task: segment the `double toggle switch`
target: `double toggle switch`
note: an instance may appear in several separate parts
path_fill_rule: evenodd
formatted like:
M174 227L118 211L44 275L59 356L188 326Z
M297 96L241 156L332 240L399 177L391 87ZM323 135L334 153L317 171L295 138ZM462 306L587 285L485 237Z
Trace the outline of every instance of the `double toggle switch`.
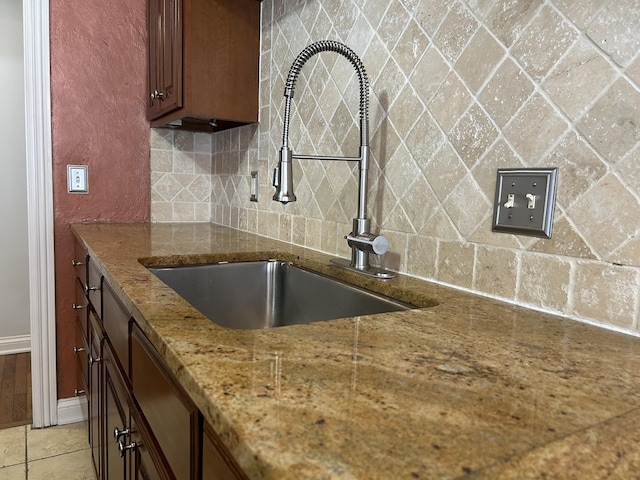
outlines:
M542 169L499 169L497 177L495 205L492 231L551 238L551 233L556 190L557 168Z

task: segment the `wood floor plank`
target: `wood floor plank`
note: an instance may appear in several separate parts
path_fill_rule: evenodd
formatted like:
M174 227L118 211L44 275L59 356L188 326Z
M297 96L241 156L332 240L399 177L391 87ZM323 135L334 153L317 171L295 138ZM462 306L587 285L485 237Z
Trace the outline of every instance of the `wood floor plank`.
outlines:
M16 355L16 368L15 379L14 394L25 394L27 390L27 370L28 356L29 354L25 353L21 353Z
M20 354L6 355L0 356L0 429L13 427L32 423L31 375L31 370L30 353L22 353Z
M15 371L16 355L5 355L4 358L3 378L1 383L0 398L0 423L8 423L13 421L12 417L13 409L13 398L15 386Z

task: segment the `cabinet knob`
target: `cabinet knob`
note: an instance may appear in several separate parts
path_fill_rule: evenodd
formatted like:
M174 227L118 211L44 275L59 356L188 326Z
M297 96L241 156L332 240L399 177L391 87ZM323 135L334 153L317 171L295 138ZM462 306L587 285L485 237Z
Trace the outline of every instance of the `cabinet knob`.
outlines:
M76 396L80 396L85 394L85 390L81 389L74 389L74 395Z
M121 458L123 458L127 450L135 450L137 446L137 442L132 442L126 446L122 441L118 441L118 447L119 453Z
M71 262L73 267L81 266L84 265L84 264L85 263L74 260L71 260L73 261Z
M72 309L75 310L79 310L87 307L85 307L85 306L77 304L73 303L75 304L72 304Z
M92 365L101 361L101 359L102 358L98 357L89 356L89 361L90 365Z
M117 443L121 437L128 435L131 431L129 429L125 427L124 430L120 430L118 427L114 427L114 433L113 431L114 439Z
M164 93L156 90L150 95L152 101L155 100L160 100L164 99Z
M74 346L73 349L74 353L77 353L75 354L82 352L83 352L86 350L82 347L78 347Z

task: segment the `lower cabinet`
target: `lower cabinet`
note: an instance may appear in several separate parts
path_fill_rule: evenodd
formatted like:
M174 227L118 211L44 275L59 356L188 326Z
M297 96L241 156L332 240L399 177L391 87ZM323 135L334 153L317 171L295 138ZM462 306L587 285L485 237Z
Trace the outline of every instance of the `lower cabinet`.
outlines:
M97 263L87 256L88 270L87 277L96 288L82 288L81 279L73 308L77 313L76 351L79 368L77 394L85 393L87 398L88 436L97 480L226 480L247 478L211 427L205 422L201 413L167 367L163 360L107 282L101 272L98 277Z

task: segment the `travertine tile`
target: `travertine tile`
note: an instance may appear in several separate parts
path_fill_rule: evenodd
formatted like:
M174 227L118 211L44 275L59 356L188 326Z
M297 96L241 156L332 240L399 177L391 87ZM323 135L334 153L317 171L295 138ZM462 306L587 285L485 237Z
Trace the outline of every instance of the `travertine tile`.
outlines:
M602 155L608 160L615 163L619 160L640 141L640 93L625 80L620 79L593 105L576 127Z
M583 317L600 319L605 322L625 328L631 327L638 294L640 290L640 272L636 269L596 263L578 263L577 270L575 292L575 313Z
M477 22L470 13L462 2L455 2L433 38L434 44L438 47L445 57L451 61L455 61L458 57L469 40L478 28Z
M458 230L463 236L470 235L490 212L490 203L471 174L467 174L464 178L451 193L444 202L443 206Z
M407 256L407 266L409 274L424 278L435 279L436 271L437 249L438 248L437 241L432 238L419 235L413 235L408 237Z
M460 76L467 84L472 92L477 92L488 76L500 62L505 54L505 50L488 32L484 27L480 27L471 39L469 44L464 50L456 62L455 67Z
M445 142L445 137L432 116L429 111L425 111L414 125L406 140L406 144L413 156L420 165L425 165Z
M454 188L465 175L467 171L465 164L451 145L447 143L440 149L430 162L423 167L423 172L431 187L440 200L444 201Z
M449 138L453 146L470 169L484 154L496 139L498 132L489 118L479 106L478 104L474 104L460 119L450 133Z
M410 80L420 97L425 104L429 104L436 93L449 74L450 68L436 48L429 46L424 53L411 75Z
M468 288L471 288L473 283L473 273L475 257L475 249L472 244L457 242L439 242L437 279L442 282Z
M634 81L635 81L636 85L640 85L640 55L638 55L635 60L626 70L627 75Z
M559 143L546 161L548 165L556 166L559 172L556 196L558 202L565 207L570 207L581 196L607 173L607 167L600 159L583 137L572 131L567 134Z
M589 244L595 248L599 257L606 260L615 249L628 239L639 234L640 228L637 213L640 209L640 203L624 186L614 174L607 174L568 211L577 227Z
M517 283L517 277L519 265L519 260L514 250L509 249L479 246L476 253L475 277L474 288L481 292L484 292L502 298L511 299L515 298Z
M419 121L425 108L415 91L408 82L400 93L398 97L389 110L389 119L393 124L396 130L403 136L408 135L415 122Z
M534 252L540 252L562 256L577 258L596 259L597 257L572 224L568 221L566 217L560 217L556 211L554 222L552 228L552 239L536 239L535 242L529 249Z
M527 163L533 166L539 165L546 151L561 137L568 127L565 121L559 116L548 102L539 94L534 94L524 105L511 122L504 130L505 135L513 144L517 151Z
M640 48L640 32L637 27L640 22L640 6L636 0L621 0L614 2L605 2L605 6L599 12L587 29L587 33L599 47L609 54L613 60L621 66L626 67L636 55ZM611 35L611 31L620 32L616 35Z
M530 21L542 3L542 0L534 0L524 2L520 0L498 0L489 11L486 17L486 21L490 28L506 47L511 47L521 34L525 27Z
M433 37L435 34L440 24L442 23L455 0L417 0L410 9L421 26L426 31L429 36Z
M573 120L578 119L594 98L598 97L602 90L610 84L616 72L588 40L580 39L571 49L563 60L556 65L544 82L543 87L558 106Z
M468 90L464 85L455 71L451 71L442 85L428 106L431 113L445 132L448 133L460 117L469 107L472 102L472 98Z
M382 20L378 26L377 32L383 42L389 51L393 51L400 37L410 21L411 21L411 18L402 4L398 1L389 2L389 6Z
M550 6L544 6L536 15L533 21L525 30L511 50L512 54L517 58L528 73L538 80L542 79L554 65L572 45L578 35L577 31L568 23Z
M605 4L607 3L607 0L584 0L576 3L574 0L554 0L554 4L573 22L580 28L583 29L588 26L597 14L599 9Z
M640 194L640 142L634 150L630 151L622 161L617 164L618 171L623 175L625 180L636 193Z
M407 77L411 75L417 63L422 57L430 43L428 38L423 31L418 25L415 20L409 19L406 27L393 52L393 56L397 59L399 65Z
M557 311L565 311L569 297L571 264L559 257L547 255L524 253L521 258L520 281L518 288L518 300L528 304L537 305Z
M174 130L170 129L156 128L151 128L150 131L150 148L160 150L172 150L173 146L174 138Z
M404 196L400 199L409 220L413 228L417 232L421 232L425 226L429 221L439 206L439 202L432 190L430 185L421 173L417 173L417 179L411 185ZM384 219L381 226L385 226Z
M500 127L504 127L511 119L516 112L529 97L534 89L534 85L528 78L522 69L511 59L507 58L498 69L482 91L478 97L481 103Z

